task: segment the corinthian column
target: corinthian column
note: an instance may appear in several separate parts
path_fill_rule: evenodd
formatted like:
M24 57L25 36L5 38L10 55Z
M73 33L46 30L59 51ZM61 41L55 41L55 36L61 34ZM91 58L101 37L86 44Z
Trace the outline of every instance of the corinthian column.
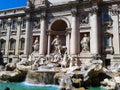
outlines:
M40 55L45 55L46 51L47 46L46 48L47 44L46 46L46 37L47 39L46 34L46 24L45 17L45 13L42 13L40 21L41 22L40 26L41 24L40 33L40 49L39 47L40 50L39 51Z
M16 50L15 54L18 55L19 53L19 48L20 40L20 36L21 24L21 17L18 17L18 21L17 24L18 22L17 28L17 32L16 45Z
M91 11L90 15L91 13L90 18L90 24L91 28L90 35L90 50L92 54L98 54L99 53L98 44L98 19L97 12L98 8L97 5L95 6L93 6L91 10Z
M25 39L25 43L24 54L28 56L29 52L30 54L30 48L31 50L30 46L30 42L32 42L30 38L31 34L30 19L30 15L28 13L26 16L26 26Z
M11 18L9 18L7 24L7 30L6 43L5 50L5 54L8 55L9 47L9 41L10 37L11 25Z
M78 53L78 32L79 34L77 27L77 12L76 8L75 8L71 10L72 16L72 18L71 23L72 21L71 26L72 30L71 31L71 40L70 53L72 55L77 55Z

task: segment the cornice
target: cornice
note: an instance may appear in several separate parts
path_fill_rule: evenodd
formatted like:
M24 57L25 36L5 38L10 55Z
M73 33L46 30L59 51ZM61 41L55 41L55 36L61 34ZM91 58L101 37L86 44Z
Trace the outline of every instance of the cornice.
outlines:
M19 15L25 14L25 10L24 12L25 8L26 7L22 7L18 8L14 8L12 9L2 10L0 12L0 18L5 17L9 17Z

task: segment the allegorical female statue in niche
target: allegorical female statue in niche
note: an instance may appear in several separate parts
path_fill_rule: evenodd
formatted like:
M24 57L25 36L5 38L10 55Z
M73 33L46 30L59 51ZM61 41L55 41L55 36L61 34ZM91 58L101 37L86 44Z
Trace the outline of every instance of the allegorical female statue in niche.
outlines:
M53 45L55 49L54 53L56 54L57 53L61 53L61 41L59 37L59 35L57 35L55 39L52 41L52 45Z
M33 45L33 48L35 52L39 50L39 45L38 38L36 38Z
M89 52L89 41L90 41L88 36L86 35L88 34L84 34L84 36L81 41L80 43L82 48L82 52Z

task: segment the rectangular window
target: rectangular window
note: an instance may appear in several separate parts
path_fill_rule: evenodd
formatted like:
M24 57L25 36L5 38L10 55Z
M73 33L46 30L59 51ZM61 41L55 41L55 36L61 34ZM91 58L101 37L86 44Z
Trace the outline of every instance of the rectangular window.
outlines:
M2 25L3 30L6 30L7 28L7 23L5 22L3 22L3 27Z
M109 44L110 39L109 35L108 37L107 35L104 39L104 46L107 47L111 44Z
M0 30L2 30L2 22L0 25Z
M22 28L25 29L26 27L26 20L23 20L22 24Z
M17 22L14 20L13 19L12 25L12 29L16 29L17 27Z
M109 16L110 18L108 10L107 10L103 12L103 21L109 21L110 20Z

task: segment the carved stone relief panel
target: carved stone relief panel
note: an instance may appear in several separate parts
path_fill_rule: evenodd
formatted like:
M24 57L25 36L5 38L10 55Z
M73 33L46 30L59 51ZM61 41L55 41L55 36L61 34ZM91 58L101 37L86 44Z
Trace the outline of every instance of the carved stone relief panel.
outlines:
M88 13L80 15L80 25L81 25L89 24L89 14Z
M37 30L40 29L40 20L38 19L37 21L37 19L33 21L33 27L32 25L33 29L33 30Z

